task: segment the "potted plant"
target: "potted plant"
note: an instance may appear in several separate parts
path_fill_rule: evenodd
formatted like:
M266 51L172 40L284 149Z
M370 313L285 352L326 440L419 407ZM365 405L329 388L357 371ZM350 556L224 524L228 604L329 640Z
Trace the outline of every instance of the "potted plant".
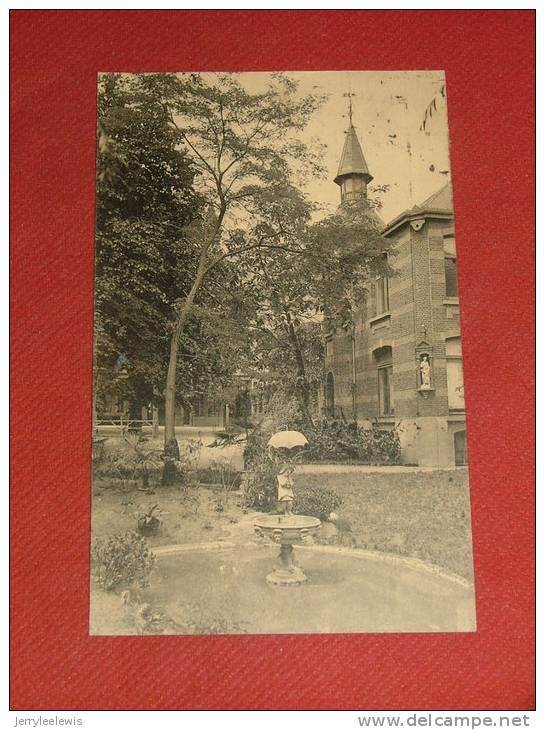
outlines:
M159 505L155 504L145 513L138 517L138 532L146 537L155 536L159 533L161 525L161 520L154 513L159 509Z

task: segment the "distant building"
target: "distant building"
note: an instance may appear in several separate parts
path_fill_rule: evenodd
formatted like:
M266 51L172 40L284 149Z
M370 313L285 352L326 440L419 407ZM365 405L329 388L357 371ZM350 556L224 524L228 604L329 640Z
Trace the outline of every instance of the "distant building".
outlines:
M250 425L259 421L265 413L270 399L276 388L276 383L267 377L266 373L257 374L236 373L230 385L213 394L209 392L205 392L192 398L189 405L177 406L176 417L176 425L183 425L195 427L211 427L222 429L235 425L242 427ZM163 414L161 409L159 419L163 424Z
M419 205L401 213L383 229L383 235L392 241L388 261L397 274L389 278L381 278L369 283L367 301L355 312L354 327L347 330L326 319L325 327L325 366L324 405L329 415L384 429L399 425L403 463L427 466L463 465L467 463L465 413L456 262L456 253L451 186L447 184ZM335 183L340 187L342 203L367 200L367 186L372 179L354 128L350 122Z

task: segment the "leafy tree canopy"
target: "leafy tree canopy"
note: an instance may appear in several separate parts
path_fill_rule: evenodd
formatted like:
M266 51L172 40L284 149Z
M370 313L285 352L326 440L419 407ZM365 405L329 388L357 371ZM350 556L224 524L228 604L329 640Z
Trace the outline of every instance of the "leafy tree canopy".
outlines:
M125 395L141 403L149 402L154 388L161 391L164 386L170 338L179 307L191 285L198 259L198 236L206 218L206 209L193 184L195 169L181 144L181 135L173 125L157 79L152 76L105 75L100 80L98 102L96 297L96 335L95 356L98 392L105 392L114 385L115 366L121 353L126 358L128 378L123 384ZM202 318L204 307L191 313L180 354L181 366L176 389L188 399L194 387L201 387L206 379L218 376L222 359L214 356L221 348L222 331L203 326ZM201 292L201 305L218 306L211 298L214 283L229 280L229 261L221 261L211 275L208 288ZM229 292L224 290L222 305L230 311ZM199 368L195 367L197 350L199 354Z

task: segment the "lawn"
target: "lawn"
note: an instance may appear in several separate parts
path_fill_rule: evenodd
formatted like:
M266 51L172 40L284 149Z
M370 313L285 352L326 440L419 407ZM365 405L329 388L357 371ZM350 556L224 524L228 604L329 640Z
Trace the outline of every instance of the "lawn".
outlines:
M340 474L330 473L296 474L295 487L318 485L332 489L344 500L338 511L343 542L357 548L383 551L416 558L432 563L469 580L473 578L469 497L467 469L423 471L384 471L367 473L363 469Z

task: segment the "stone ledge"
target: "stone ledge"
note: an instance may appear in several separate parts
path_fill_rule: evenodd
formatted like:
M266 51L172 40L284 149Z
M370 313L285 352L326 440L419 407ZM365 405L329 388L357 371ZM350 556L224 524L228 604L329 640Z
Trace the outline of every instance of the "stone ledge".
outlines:
M373 329L377 329L381 326L389 326L391 317L390 311L380 314L368 319L369 326Z

